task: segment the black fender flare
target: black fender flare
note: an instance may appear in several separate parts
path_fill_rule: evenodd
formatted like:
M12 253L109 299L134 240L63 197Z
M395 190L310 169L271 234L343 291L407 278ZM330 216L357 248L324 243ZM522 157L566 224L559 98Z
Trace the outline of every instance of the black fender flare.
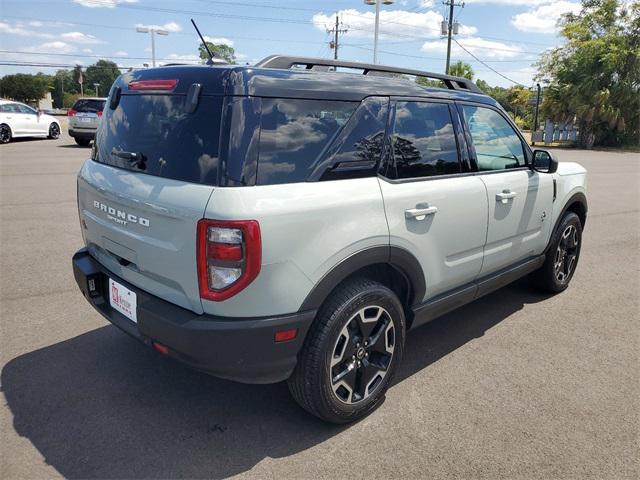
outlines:
M588 210L588 205L586 195L582 192L576 192L566 201L560 213L552 230L548 245L545 250L545 254L551 246L551 243L556 234L562 219L568 210L571 205L578 203L582 205L584 209L585 215L583 220L582 218L582 228L584 229L586 222L586 217Z
M310 310L317 310L339 283L355 272L365 267L380 264L388 264L405 277L410 287L411 304L420 303L425 295L426 285L424 273L419 262L412 253L401 247L386 245L372 247L361 250L344 259L327 272L306 297L299 309L300 312Z

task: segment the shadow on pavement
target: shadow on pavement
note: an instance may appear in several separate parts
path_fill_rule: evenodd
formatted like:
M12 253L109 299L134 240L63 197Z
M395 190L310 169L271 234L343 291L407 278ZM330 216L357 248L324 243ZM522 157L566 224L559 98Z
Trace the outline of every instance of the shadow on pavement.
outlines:
M28 438L49 463L66 478L114 478L225 477L249 470L266 457L280 458L308 449L348 428L324 424L302 411L289 396L285 383L273 385L245 385L217 379L188 369L147 349L112 326L106 326L63 342L20 356L7 364L1 375L3 392L14 417L14 428L22 436ZM409 335L405 358L396 378L397 384L478 336L528 304L543 300L545 296L531 292L521 281L418 329Z

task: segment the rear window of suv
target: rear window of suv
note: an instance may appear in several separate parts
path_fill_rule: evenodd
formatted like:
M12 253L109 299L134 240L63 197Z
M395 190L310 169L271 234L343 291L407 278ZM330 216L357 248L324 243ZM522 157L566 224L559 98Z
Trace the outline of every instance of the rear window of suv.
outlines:
M105 104L105 100L91 99L81 99L76 101L72 109L78 112L87 113L95 113L103 111Z
M122 95L116 110L106 108L97 134L96 147L94 151L94 160L113 166L161 177L193 183L217 185L219 138L223 97L202 96L195 112L189 113L185 107L185 95Z

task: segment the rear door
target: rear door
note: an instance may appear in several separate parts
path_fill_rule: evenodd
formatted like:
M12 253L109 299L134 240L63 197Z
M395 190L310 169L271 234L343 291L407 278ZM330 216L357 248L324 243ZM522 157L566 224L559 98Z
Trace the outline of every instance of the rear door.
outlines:
M186 93L158 91L129 92L123 84L121 97L115 109L105 108L91 159L83 167L78 178L78 200L84 238L91 254L113 272L139 288L198 313L202 312L197 279L196 256L196 222L202 218L209 198L217 181L220 126L223 97L202 95L194 112L187 104Z
M424 300L471 282L480 272L487 225L487 199L484 185L478 177L471 175L465 152L459 155L458 144L464 141L457 113L453 103L399 100L395 102L391 141L392 165L380 182L391 238L391 244L404 247L419 260L426 277L426 295Z
M527 165L528 150L522 138L507 119L505 114L497 109L482 105L470 104L460 104L459 108L463 116L470 139L472 161L476 162L480 180L486 185L489 209L487 239L484 251L484 260L481 276L490 274L540 253L544 250L548 236L553 198L553 180L551 175L542 175L530 169Z

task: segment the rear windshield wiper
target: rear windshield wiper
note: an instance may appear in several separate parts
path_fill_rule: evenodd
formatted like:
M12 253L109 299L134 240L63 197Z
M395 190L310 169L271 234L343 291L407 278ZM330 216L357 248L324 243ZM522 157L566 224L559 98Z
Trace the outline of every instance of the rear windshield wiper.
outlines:
M131 166L144 170L146 169L146 157L140 152L131 152L120 150L113 148L111 154L119 158L126 160L128 160Z

